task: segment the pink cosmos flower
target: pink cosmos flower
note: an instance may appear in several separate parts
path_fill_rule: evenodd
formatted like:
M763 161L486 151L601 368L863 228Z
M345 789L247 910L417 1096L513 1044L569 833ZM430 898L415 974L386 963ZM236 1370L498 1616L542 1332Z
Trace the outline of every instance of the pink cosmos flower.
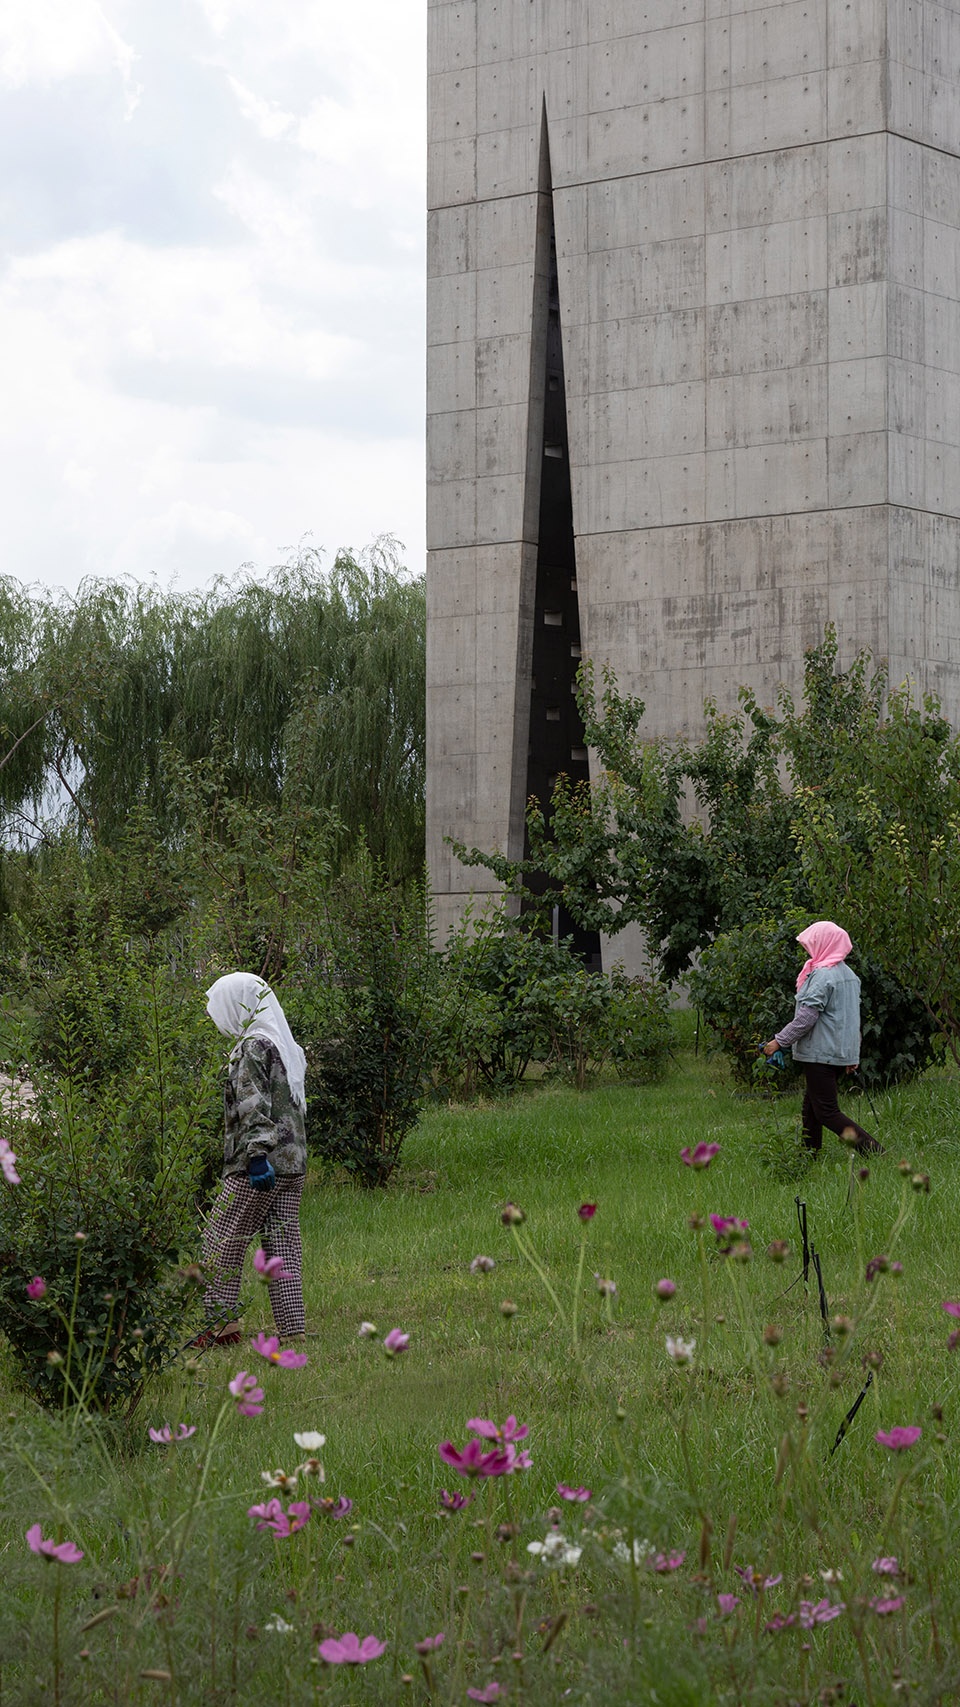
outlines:
M592 1497L592 1491L588 1488L581 1486L575 1488L565 1483L561 1483L557 1485L556 1491L562 1499L572 1502L588 1502Z
M717 1616L724 1617L731 1615L735 1609L741 1602L738 1596L727 1593L718 1593L717 1598L719 1611Z
M596 1212L597 1208L597 1203L582 1203L577 1212L580 1220L587 1221L592 1219Z
M251 1417L260 1415L264 1407L264 1393L262 1388L257 1385L256 1377L241 1370L228 1385L228 1389L237 1402L236 1409L241 1416Z
M258 1530L269 1529L279 1538L288 1538L305 1526L311 1515L310 1503L306 1501L291 1502L286 1514L278 1498L274 1498L263 1504L255 1505L249 1508L247 1516L258 1519L256 1526Z
M72 1541L58 1543L43 1537L40 1523L35 1523L26 1533L27 1544L31 1551L52 1561L68 1564L79 1562L85 1555Z
M948 1301L943 1301L941 1306L944 1311L949 1315L956 1318L960 1318L960 1302Z
M329 1638L320 1643L318 1651L320 1658L329 1665L350 1664L364 1664L380 1656L385 1652L387 1644L378 1640L375 1636L369 1635L361 1640L355 1633L347 1632L338 1638Z
M466 1496L459 1492L449 1493L446 1489L442 1489L440 1495L441 1506L448 1511L457 1511L463 1509L472 1502L473 1496Z
M287 1369L302 1368L308 1363L308 1356L304 1353L298 1353L289 1348L280 1348L278 1338L274 1336L267 1336L260 1331L251 1343L253 1348L265 1359L276 1366Z
M748 1230L749 1224L747 1220L731 1216L722 1216L710 1213L709 1220L718 1238L722 1238L728 1233L734 1231L742 1232Z
M777 1633L792 1626L796 1621L796 1613L787 1614L777 1611L764 1627L766 1632Z
M22 1182L16 1170L16 1156L8 1141L0 1136L0 1170L8 1183L14 1185Z
M651 1561L652 1567L657 1574L665 1574L678 1569L682 1566L685 1560L685 1551L679 1551L668 1554L658 1553L654 1555Z
M489 1704L497 1701L501 1694L501 1685L494 1680L483 1689L467 1688L468 1699L481 1703Z
M681 1159L685 1165L694 1169L706 1169L720 1151L720 1145L715 1143L711 1144L700 1142L692 1149L686 1146L681 1152Z
M905 1596L901 1595L887 1598L877 1597L869 1602L870 1609L879 1616L889 1615L899 1610L905 1604Z
M656 1297L661 1301L667 1301L674 1295L677 1289L676 1283L671 1279L664 1277L656 1282L653 1288Z
M283 1259L279 1257L268 1257L261 1247L254 1254L253 1262L255 1270L268 1285L281 1280L287 1280L292 1278L283 1268Z
M799 1621L802 1628L809 1629L818 1624L830 1622L842 1614L846 1610L844 1602L832 1603L825 1598L816 1603L800 1600Z
M182 1441L188 1439L197 1432L196 1426L190 1426L180 1423L175 1437L169 1425L165 1425L160 1429L149 1428L148 1432L150 1440L158 1444L170 1444L173 1440Z
M349 1515L353 1508L353 1500L341 1495L335 1500L331 1497L314 1499L312 1503L315 1509L325 1515L337 1520Z
M876 1442L892 1451L898 1451L911 1447L921 1438L922 1430L920 1426L898 1426L888 1431L877 1431L875 1435Z
M899 1572L899 1563L897 1558L893 1556L883 1556L874 1560L871 1567L874 1573L885 1576L897 1576Z
M512 1446L495 1447L485 1452L480 1440L475 1438L468 1441L462 1453L449 1441L438 1444L438 1453L444 1463L461 1475L469 1477L484 1477L497 1476L511 1473L514 1467L515 1452Z
M472 1433L485 1439L504 1443L523 1440L529 1435L529 1425L518 1425L515 1415L510 1414L502 1427L487 1419L476 1418L468 1420L466 1426Z
M35 1301L39 1301L45 1296L47 1289L47 1285L45 1279L40 1276L35 1276L27 1283L26 1290L29 1299Z
M443 1643L445 1639L445 1633L441 1632L432 1637L425 1638L415 1644L415 1650L419 1655L424 1656L438 1649Z
M782 1573L765 1577L754 1566L734 1566L735 1571L753 1592L769 1589L779 1584L782 1580Z
M408 1349L410 1336L395 1328L388 1332L383 1341L383 1348L388 1357L399 1355Z

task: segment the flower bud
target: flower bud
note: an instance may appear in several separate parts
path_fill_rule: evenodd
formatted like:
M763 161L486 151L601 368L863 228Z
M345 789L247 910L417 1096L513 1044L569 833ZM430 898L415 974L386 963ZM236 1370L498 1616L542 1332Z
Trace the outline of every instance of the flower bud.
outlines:
M733 1246L730 1252L730 1257L732 1261L744 1264L748 1263L752 1260L753 1256L752 1248L748 1241L740 1241Z
M842 1339L853 1333L854 1329L854 1323L850 1317L841 1314L837 1314L832 1319L832 1329L837 1338Z
M905 1177L910 1175L913 1171L912 1164L905 1159L902 1159L898 1164L898 1172Z
M929 1195L931 1187L929 1174L917 1172L911 1176L911 1185L914 1191L919 1192L923 1192Z
M692 1232L699 1232L704 1230L707 1224L704 1216L695 1211L689 1218L688 1224Z
M862 1166L858 1171L857 1175L858 1179L861 1183L866 1183L869 1179L870 1175L870 1171L868 1167Z
M56 1350L52 1350L47 1353L46 1361L53 1366L58 1366L63 1363L63 1356Z
M512 1299L504 1299L500 1305L500 1312L502 1316L509 1319L517 1314L518 1310L517 1304Z
M477 1255L470 1262L470 1271L474 1274L492 1272L495 1266L495 1259L486 1255Z
M87 1234L81 1230L77 1230L74 1235L75 1242L79 1244L86 1242Z
M677 1289L676 1283L671 1279L664 1277L659 1280L654 1284L653 1291L658 1300L662 1302L669 1300L675 1293Z
M502 1223L507 1226L514 1226L522 1224L526 1218L525 1213L514 1203L508 1201L503 1210L501 1216Z
M779 1371L771 1377L771 1387L777 1397L784 1397L787 1393L789 1389L789 1381L787 1375Z
M763 1328L763 1340L766 1345L773 1347L779 1346L783 1338L783 1331L777 1324L769 1324Z
M785 1262L790 1253L790 1248L787 1240L774 1240L767 1248L767 1256L773 1263L780 1264Z

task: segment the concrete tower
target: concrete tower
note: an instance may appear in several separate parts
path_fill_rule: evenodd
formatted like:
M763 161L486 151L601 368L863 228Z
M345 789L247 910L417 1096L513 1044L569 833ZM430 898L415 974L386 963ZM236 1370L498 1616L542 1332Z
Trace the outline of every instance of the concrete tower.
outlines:
M845 661L862 645L941 695L949 717L960 722L960 0L430 0L428 514L428 850L441 934L488 876L459 866L444 837L520 855L525 798L546 792L557 770L585 776L587 759L570 688L581 650L646 701L650 733L696 732L707 695L730 707L741 682L769 700L778 681L799 684L803 651L834 621Z

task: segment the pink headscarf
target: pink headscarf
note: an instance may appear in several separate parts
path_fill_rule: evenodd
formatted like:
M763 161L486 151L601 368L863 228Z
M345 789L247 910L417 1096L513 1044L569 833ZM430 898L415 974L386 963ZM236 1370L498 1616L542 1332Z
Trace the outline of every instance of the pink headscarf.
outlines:
M817 921L799 934L796 940L806 949L809 957L804 964L797 978L796 986L798 991L808 975L815 970L834 966L844 961L852 948L852 942L847 932L831 921Z

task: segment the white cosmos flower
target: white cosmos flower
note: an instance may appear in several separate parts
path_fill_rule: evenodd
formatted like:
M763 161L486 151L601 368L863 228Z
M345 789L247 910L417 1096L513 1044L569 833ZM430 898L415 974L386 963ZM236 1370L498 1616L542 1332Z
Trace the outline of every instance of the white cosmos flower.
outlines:
M315 1432L294 1433L294 1441L301 1450L311 1454L320 1451L325 1443L325 1435Z
M696 1341L692 1340L688 1342L679 1337L666 1336L666 1350L669 1357L679 1365L685 1365L691 1362L696 1345Z
M378 1332L376 1325L368 1321L363 1321L360 1325L358 1331L358 1336L364 1338L371 1338L376 1336Z
M543 1542L534 1541L528 1544L527 1551L549 1566L576 1566L581 1558L582 1548L571 1544L559 1530L552 1530Z
M279 1614L275 1613L265 1622L263 1629L268 1632L278 1633L286 1635L293 1632L294 1626L286 1621Z
M288 1473L279 1468L275 1470L261 1472L261 1478L268 1486L283 1489L291 1489L296 1487L298 1472Z
M654 1550L647 1539L635 1539L633 1543L633 1559L636 1566L641 1566ZM630 1552L626 1543L621 1540L616 1543L613 1549L613 1556L618 1562L626 1564L630 1563Z

